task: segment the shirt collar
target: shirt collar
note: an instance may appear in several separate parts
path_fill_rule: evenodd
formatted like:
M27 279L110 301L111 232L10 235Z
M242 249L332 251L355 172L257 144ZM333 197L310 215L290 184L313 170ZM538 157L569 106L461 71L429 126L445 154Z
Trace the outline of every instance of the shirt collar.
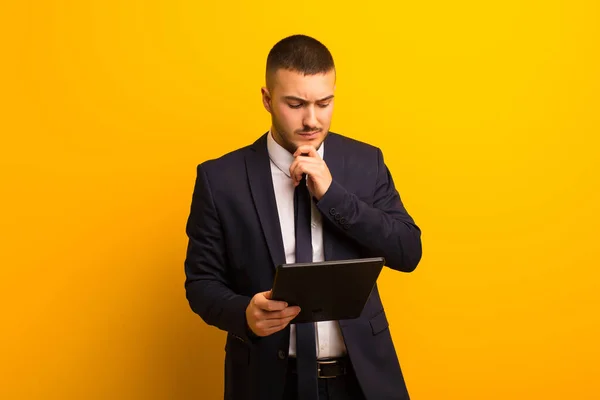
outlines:
M286 175L290 177L289 169L294 160L294 158L292 154L280 145L273 139L271 130L269 130L267 137L267 145L269 156L272 162ZM323 158L324 150L324 142L322 142L317 152L321 158Z

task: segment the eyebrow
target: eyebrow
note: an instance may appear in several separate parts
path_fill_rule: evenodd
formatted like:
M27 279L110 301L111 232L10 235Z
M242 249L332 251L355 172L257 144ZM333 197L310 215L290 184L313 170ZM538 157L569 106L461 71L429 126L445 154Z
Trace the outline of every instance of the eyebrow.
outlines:
M292 100L300 102L306 103L309 102L305 99L300 98L295 96L285 96L284 99L288 100ZM330 95L326 97L315 101L318 102L316 103L332 99L334 96L335 95Z

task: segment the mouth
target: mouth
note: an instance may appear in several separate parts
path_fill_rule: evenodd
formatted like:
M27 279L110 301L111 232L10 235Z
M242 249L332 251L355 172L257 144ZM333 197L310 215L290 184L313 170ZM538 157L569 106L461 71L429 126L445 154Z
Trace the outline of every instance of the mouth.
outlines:
M298 132L299 135L306 139L312 139L316 138L320 131L315 131L313 132Z

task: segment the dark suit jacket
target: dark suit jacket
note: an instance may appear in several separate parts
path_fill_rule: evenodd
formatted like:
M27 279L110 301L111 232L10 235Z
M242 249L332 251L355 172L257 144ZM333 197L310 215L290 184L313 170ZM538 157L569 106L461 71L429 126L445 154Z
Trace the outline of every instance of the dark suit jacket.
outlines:
M189 241L185 263L187 298L191 307L206 323L228 332L225 349L225 398L239 400L280 400L284 388L289 342L289 327L268 337L256 338L248 334L245 312L252 295L271 289L276 265L286 263L273 186L265 134L253 144L199 165L186 231ZM414 270L421 258L421 231L405 210L379 148L330 132L325 140L324 159L333 177L333 182L324 196L316 203L323 216L324 259L333 260L380 256L385 257L387 267L406 272ZM358 379L367 399L381 400L409 398L378 291L375 287L360 318L340 321L343 337Z

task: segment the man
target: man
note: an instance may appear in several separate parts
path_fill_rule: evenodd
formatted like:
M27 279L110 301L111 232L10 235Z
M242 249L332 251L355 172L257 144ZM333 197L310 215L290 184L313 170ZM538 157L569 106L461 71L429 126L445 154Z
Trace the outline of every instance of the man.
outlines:
M421 259L420 230L405 209L378 148L329 131L334 103L335 71L333 59L327 48L317 40L303 35L295 35L277 42L267 57L266 87L262 88L262 101L272 120L271 128L253 144L199 165L187 228L189 242L185 264L187 298L192 309L207 323L227 332L225 366L225 398L238 400L323 399L409 399L377 287L372 292L360 317L352 320L319 322L315 324L290 324L300 309L269 298L276 265L300 260L321 261L382 256L391 269L408 272L414 270ZM306 225L300 219L302 198L306 198Z

